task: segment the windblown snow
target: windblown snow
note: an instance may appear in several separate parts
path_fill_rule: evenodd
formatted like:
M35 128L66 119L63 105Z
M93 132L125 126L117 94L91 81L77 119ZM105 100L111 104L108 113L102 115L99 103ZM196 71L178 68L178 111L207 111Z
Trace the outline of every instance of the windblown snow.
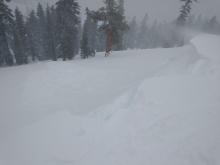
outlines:
M0 69L0 161L0 165L145 165L220 165L220 159L220 110L220 55L220 37L212 35L199 35L193 39L189 45L179 48L143 50L134 50L115 52L108 58L103 57L103 53L99 53L96 57L88 60L76 60L69 62L46 62L16 67Z

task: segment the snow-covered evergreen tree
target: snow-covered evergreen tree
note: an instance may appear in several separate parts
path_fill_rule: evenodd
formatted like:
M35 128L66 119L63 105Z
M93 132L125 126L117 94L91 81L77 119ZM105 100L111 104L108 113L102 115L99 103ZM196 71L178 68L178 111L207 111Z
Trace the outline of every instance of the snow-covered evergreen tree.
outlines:
M82 36L81 47L81 57L84 58L89 56L93 56L95 55L97 36L97 22L93 20L89 14L89 11L87 7L86 10L87 17L84 23Z
M178 18L177 19L177 24L180 25L184 25L186 22L188 17L189 17L192 7L193 2L197 2L199 0L179 0L185 4L181 7L180 12L180 14Z
M38 33L39 35L38 28L38 20L34 10L32 10L29 15L27 19L26 25L27 33L27 41L28 51L31 57L32 57L32 61L35 61L36 59L40 60L39 49L38 50L39 46L39 38Z
M161 37L162 39L161 35L162 37L161 31L164 31L165 29L162 30L161 27L156 20L155 20L152 26L148 28L148 46L149 48L153 48L160 47L161 45Z
M61 55L63 59L64 60L68 59L72 59L76 54L79 46L78 41L79 43L79 36L80 16L79 18L80 12L80 8L78 2L75 0L60 0L56 3L57 17L57 23L58 29L60 36L60 43Z
M47 56L54 61L58 60L57 59L55 47L55 18L54 20L52 13L53 15L52 11L53 13L53 8L51 8L48 6L47 5L46 14L46 30L47 42L46 53L48 54Z
M81 58L84 59L89 57L89 47L88 32L89 32L88 25L88 17L83 26L83 30L81 44Z
M12 36L12 34L10 30L12 29L13 19L13 17L12 10L8 8L7 2L11 1L9 0L0 0L0 44L0 65L6 64L9 65L13 65L13 58L8 41L8 36Z
M39 2L37 9L38 27L37 25L38 29L38 48L40 60L46 60L50 58L48 53L47 52L47 39L48 41L47 34L46 18L46 14L42 5Z
M129 22L129 29L125 34L124 39L125 47L128 48L132 49L137 48L137 39L138 25L136 19L136 17L132 17L134 18L130 21L132 22Z
M118 9L119 15L118 17L119 21L119 25L121 25L120 21L121 22L124 22L125 24L125 13L124 4L124 0L119 0L119 4ZM123 41L125 30L123 29L120 30L119 28L118 39L118 43L116 49L119 50L123 50L125 47L124 43L123 42ZM127 28L126 30L128 30Z
M94 20L103 22L102 25L99 26L99 29L101 29L105 32L106 36L106 50L110 49L111 51L112 47L113 44L113 50L119 50L123 49L122 40L123 42L123 35L124 31L128 29L128 26L124 15L122 14L123 10L123 1L109 0L104 0L105 6L99 9L98 11L94 12L94 11L89 13L93 18Z
M22 64L26 64L28 63L27 48L27 34L26 32L24 19L22 14L17 7L15 10L15 16L14 33L14 50L16 62L16 64L20 65Z
M148 48L148 25L147 27L148 16L146 13L141 23L139 32L138 33L138 38L137 43L139 48L142 49Z
M207 31L212 32L210 33L218 34L218 33L220 29L219 28L219 24L216 16L213 16L207 23Z

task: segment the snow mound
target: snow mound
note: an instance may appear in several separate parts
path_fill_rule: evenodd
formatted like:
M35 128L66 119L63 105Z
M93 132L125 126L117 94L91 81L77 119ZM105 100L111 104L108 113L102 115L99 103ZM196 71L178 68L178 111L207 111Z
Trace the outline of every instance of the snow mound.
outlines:
M98 137L96 143L99 144L100 139L110 138L115 140L108 140L103 144L111 142L108 147L97 145L97 152L102 158L93 159L93 155L89 157L90 164L114 164L112 160L121 164L143 164L159 165L163 164L176 165L191 165L212 164L216 165L220 164L219 153L220 155L220 145L219 141L220 137L219 127L220 121L220 114L219 110L220 104L220 88L219 90L220 78L219 71L215 71L216 74L210 74L164 75L145 79L140 85L136 86L128 92L115 100L115 102L103 110L97 111L95 115L102 119L106 136L105 138ZM192 42L198 52L206 55L207 60L213 60L214 57L218 57L216 53L219 48L216 43L220 38L216 36L203 35L195 38ZM201 64L201 60L206 58L202 57L194 64L194 68L201 69L208 63ZM208 39L207 48L200 44L206 41ZM210 49L209 53L204 51Z
M101 52L97 57L85 61L77 60L70 62L49 62L30 65L14 68L6 68L0 71L0 78L4 88L0 86L0 99L1 103L0 120L0 165L74 165L141 165L145 164L156 165L220 165L220 145L219 141L220 137L219 127L220 123L220 91L219 87L220 81L220 71L214 67L214 74L197 74L206 69L220 64L217 60L211 61L217 58L214 49L217 50L218 46L214 46L218 40L217 36L203 35L195 38L190 45L181 48L114 52L109 58L104 58ZM13 105L7 100L13 100Z
M101 155L101 158L93 159L94 155L88 154L90 161L84 164L90 163L93 164L100 162L97 164L113 164L112 160L121 164L144 164L143 163L154 165L166 164L173 165L190 165L213 164L218 165L220 162L219 158L220 148L219 140L220 136L218 124L220 124L219 118L220 114L219 110L220 104L220 93L218 89L216 92L216 87L220 83L219 78L207 77L181 76L173 77L159 77L144 81L141 85L120 97L110 106L100 112L95 113L103 120L104 137L99 135L96 140L96 154ZM105 145L100 145L100 141ZM213 88L206 88L211 86Z
M211 74L218 71L220 68L220 58L219 54L220 50L220 36L206 34L202 34L195 37L191 40L191 44L199 54L200 58L194 66L193 73L206 73Z
M198 53L211 60L214 62L216 62L220 63L220 54L219 56L220 50L220 36L215 35L211 35L205 34L207 35L202 35L198 36L191 40L191 42L196 48L198 52Z

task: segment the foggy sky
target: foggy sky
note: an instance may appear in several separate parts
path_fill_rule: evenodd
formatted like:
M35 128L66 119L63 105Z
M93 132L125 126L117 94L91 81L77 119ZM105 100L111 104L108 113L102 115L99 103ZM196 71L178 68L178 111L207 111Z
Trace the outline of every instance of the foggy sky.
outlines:
M146 14L144 13L148 13L151 19L156 19L160 21L168 20L169 21L174 19L177 17L179 9L181 5L180 0L125 0L126 16L129 18L136 16L140 19ZM197 4L193 6L193 13L197 14L197 15L201 14L205 17L210 17L216 15L220 20L220 0L200 0ZM103 0L79 0L83 6L89 6L92 8L96 8L101 5Z
M149 17L152 21L156 19L156 20L161 21L169 21L173 20L177 17L179 9L181 5L180 0L125 0L125 4L126 14L127 18L130 19L134 16L137 16L137 20L141 20L145 14L146 13L148 13ZM200 0L198 1L200 2L193 6L193 14L199 15L200 14L205 17L211 17L215 15L217 16L220 21L220 0ZM103 0L78 0L78 1L82 7L82 13L84 13L84 9L85 7L89 7L91 9L96 9L103 5ZM38 1L42 1L46 3L48 2L52 4L58 0L12 0L12 1L24 4L26 9L30 9L33 3L37 4L35 3Z

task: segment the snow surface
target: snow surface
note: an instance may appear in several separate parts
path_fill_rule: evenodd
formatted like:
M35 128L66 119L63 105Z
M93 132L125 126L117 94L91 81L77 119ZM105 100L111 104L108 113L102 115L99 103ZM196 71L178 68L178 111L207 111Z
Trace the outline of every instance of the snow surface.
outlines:
M0 165L122 165L141 165L145 164L154 165L220 165L220 133L219 128L220 120L220 72L219 68L220 62L220 37L211 35L201 35L194 38L189 45L180 48L143 50L132 50L113 53L109 58L105 58L103 53L99 53L97 57L86 60L76 60L68 62L46 62L10 68L1 68L0 73L0 106Z

